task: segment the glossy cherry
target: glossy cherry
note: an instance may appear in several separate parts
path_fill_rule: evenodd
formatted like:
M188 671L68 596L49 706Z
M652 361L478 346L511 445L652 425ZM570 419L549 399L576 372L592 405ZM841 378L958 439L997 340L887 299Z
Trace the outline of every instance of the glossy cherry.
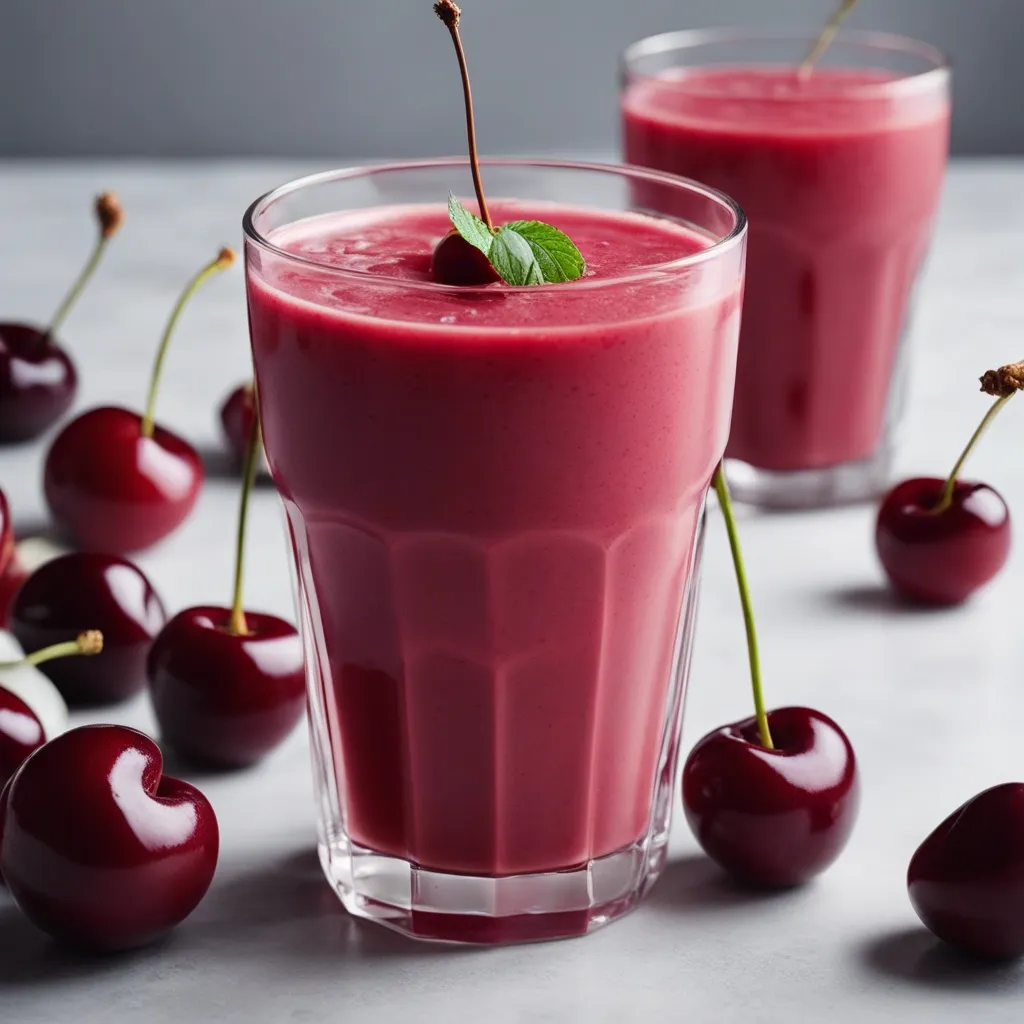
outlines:
M93 408L70 422L56 438L45 460L44 492L54 520L71 541L83 549L108 553L127 554L147 549L174 531L189 516L201 489L204 476L202 458L187 441L156 425L151 437L142 433L142 416L121 407Z
M964 601L998 574L1005 564L1011 547L1011 516L1005 501L992 487L979 483L956 481L950 505L940 512L934 511L946 486L946 480L934 478L916 478L901 482L885 497L878 513L875 538L878 555L893 588L901 595L913 601L936 605L954 605Z
M455 229L444 236L434 249L431 265L431 276L436 283L459 286L483 286L500 281L500 277L484 253L464 239Z
M75 551L46 563L27 579L15 598L11 629L27 653L75 638L85 629L98 629L104 634L104 652L92 658L51 661L41 667L72 706L103 704L124 700L139 691L146 682L146 658L153 639L167 620L163 604L145 575L134 565L121 557Z
M95 210L99 226L99 237L88 262L47 327L14 322L0 322L0 444L15 443L35 438L60 419L72 404L77 390L77 373L71 360L56 341L57 332L97 266L109 240L115 234L123 220L123 210L113 193L105 193L96 199Z
M37 666L47 660L76 655L97 655L102 648L102 635L94 630L81 634L75 643L57 645L26 657L20 653L14 660L0 664L0 790L6 784L30 753L64 730L67 723L67 709L51 682L36 671Z
M912 904L925 925L941 939L969 953L985 958L1002 959L1024 956L1024 783L1007 783L981 793L955 811L927 837L911 859L908 872L908 890Z
M256 415L254 387L251 382L233 390L224 401L220 410L220 420L224 437L232 454L240 466L243 462Z
M755 717L718 729L700 740L686 761L682 781L683 804L689 824L705 852L735 877L750 883L767 886L798 886L826 869L844 849L854 825L859 803L859 784L854 751L846 735L831 718L808 708L792 707L769 711L767 718L775 746L770 751L761 745Z
M206 798L190 784L163 775L160 750L150 738L132 729L110 725L81 727L64 734L33 753L14 776L0 801L0 870L17 905L36 926L62 942L95 951L116 951L140 946L159 938L190 915L207 891L216 869L220 835L214 810Z
M35 713L24 700L5 688L0 687L0 789L2 789L28 756L46 741L45 729Z
M163 742L185 759L222 768L246 767L262 758L292 731L306 706L302 645L295 628L277 617L243 611L243 571L247 513L257 466L262 448L257 420L252 420L245 459L236 544L236 564L232 607L205 606L187 609L174 617L158 635L147 658L150 691Z
M305 708L305 682L302 646L294 626L272 615L245 613L247 634L234 633L230 627L231 609L218 606L201 606L184 610L171 619L155 640L147 660L150 691L162 741L186 761L218 768L242 768L259 761L293 731Z
M802 884L827 868L845 848L855 822L859 804L859 780L854 749L842 729L828 716L809 708L795 707L765 712L756 631L737 528L727 483L721 465L715 472L714 482L730 542L747 634L755 717L712 731L693 748L682 771L682 800L688 822L705 852L732 875L749 884L780 887Z
M204 478L201 458L189 443L154 423L155 404L161 374L171 335L189 298L205 280L234 261L234 253L227 248L191 279L176 303L159 344L143 416L122 408L104 407L91 410L71 421L53 442L44 465L44 491L52 516L63 532L84 549L119 554L141 551L160 541L180 525L194 507Z
M0 577L0 628L8 628L15 598L18 591L33 571L46 562L67 553L67 549L59 547L44 537L29 537L16 544L12 555Z
M946 480L920 477L899 483L884 497L876 522L876 548L883 567L895 591L911 600L934 605L954 605L962 602L997 575L1007 560L1011 543L1010 513L1003 498L986 484L963 482L958 478L967 459L998 413L1024 386L1024 361L990 370L981 377L981 391L995 398Z

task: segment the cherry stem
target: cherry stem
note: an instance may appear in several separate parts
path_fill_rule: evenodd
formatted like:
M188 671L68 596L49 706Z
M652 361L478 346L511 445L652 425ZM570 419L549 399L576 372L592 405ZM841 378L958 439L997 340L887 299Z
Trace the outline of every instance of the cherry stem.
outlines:
M439 0L434 6L435 13L450 31L459 63L465 100L469 157L474 185L481 217L490 231L495 231L484 192L478 154L473 99L467 61L459 30L461 10L452 0Z
M805 81L810 78L816 65L822 58L834 41L840 28L856 6L859 0L843 0L839 7L827 23L799 67L798 76L801 81Z
M775 749L770 730L764 702L758 643L752 605L738 531L729 490L722 463L715 472L714 484L721 508L728 536L745 624L752 687L756 719L762 746L770 751Z
M56 644L37 650L14 662L0 663L0 670L13 669L25 666L37 666L49 661L75 655L84 655L89 656L99 654L103 647L103 637L101 632L96 630L82 632L75 640Z
M250 635L243 606L244 553L249 501L254 485L260 453L262 449L258 403L254 401L253 421L247 445L243 467L243 476L236 544L236 558L233 596L229 629L233 634L242 636Z
M117 198L113 193L104 193L95 200L95 211L99 227L99 233L95 244L85 265L56 310L45 333L45 337L53 337L63 324L97 268L110 240L118 230L123 220L123 211Z
M157 350L141 426L141 436L149 438L153 437L155 429L155 406L162 370L170 340L179 319L190 298L205 281L217 272L231 266L235 258L234 250L227 248L221 250L217 257L196 274L187 285L177 301L167 323Z
M967 459L977 444L1000 411L1016 392L1012 391L1008 394L1002 395L992 404L957 461L946 482L938 502L931 510L931 514L938 515L948 510L952 505L958 477Z

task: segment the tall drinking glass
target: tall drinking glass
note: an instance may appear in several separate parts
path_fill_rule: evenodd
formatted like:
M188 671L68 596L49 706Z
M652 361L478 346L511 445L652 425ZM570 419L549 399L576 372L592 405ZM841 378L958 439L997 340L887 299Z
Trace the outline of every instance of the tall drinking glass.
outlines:
M749 265L727 474L738 498L767 506L813 507L872 498L888 485L897 428L903 411L907 355L904 344L914 288L931 239L947 158L950 112L950 74L943 55L926 44L888 35L842 32L811 76L801 79L796 69L813 42L811 35L722 29L667 34L636 43L625 55L622 106L625 155L629 162L695 178L730 194L750 217Z
M496 221L539 217L569 232L589 261L585 279L555 286L458 288L432 282L431 248L448 229L446 196L473 194L468 165L461 160L342 170L294 182L258 200L245 216L246 266L252 341L268 461L284 502L296 567L299 612L307 661L321 861L328 879L350 912L422 938L477 942L517 941L583 934L627 911L653 883L664 861L694 614L706 492L728 436L739 329L746 228L740 208L709 188L657 173L612 166L510 161L485 162L483 171ZM672 219L636 207L638 195L676 212Z

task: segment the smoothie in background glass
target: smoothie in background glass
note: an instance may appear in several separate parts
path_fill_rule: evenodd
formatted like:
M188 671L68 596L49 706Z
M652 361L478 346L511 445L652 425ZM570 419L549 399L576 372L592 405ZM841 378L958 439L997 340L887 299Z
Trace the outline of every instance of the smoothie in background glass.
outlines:
M922 43L886 36L843 31L809 79L799 79L796 69L812 38L714 29L645 39L627 51L622 105L625 156L629 162L687 176L723 190L742 205L750 220L749 260L732 431L727 453L729 477L738 498L767 505L809 507L870 498L886 487L904 392L903 343L916 281L929 246L947 158L950 111L948 70L941 54Z
M708 485L728 437L739 329L745 235L744 215L724 196L668 176L613 167L496 161L485 166L495 220L539 218L567 231L589 261L581 281L527 288L456 288L435 284L428 275L433 246L449 227L444 196L472 191L466 162L442 162L337 172L286 186L256 202L246 218L247 275L252 341L269 464L284 501L294 551L308 668L322 863L349 910L421 937L493 942L582 934L628 910L656 879L664 860ZM629 209L639 184L661 205L674 205L685 224Z

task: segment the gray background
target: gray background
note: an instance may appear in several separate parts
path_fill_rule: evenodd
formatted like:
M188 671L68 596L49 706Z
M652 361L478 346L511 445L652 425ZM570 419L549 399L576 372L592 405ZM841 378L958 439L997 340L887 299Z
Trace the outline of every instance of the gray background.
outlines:
M276 156L395 157L460 152L464 146L456 69L447 36L430 11L430 0L0 0L0 156ZM464 0L464 29L480 112L482 149L491 153L610 149L616 142L616 59L621 48L641 36L666 30L729 23L817 26L830 14L835 0ZM957 66L955 148L965 153L1023 153L1024 141L1020 99L1024 94L1024 0L863 0L850 24L911 34L946 48Z

